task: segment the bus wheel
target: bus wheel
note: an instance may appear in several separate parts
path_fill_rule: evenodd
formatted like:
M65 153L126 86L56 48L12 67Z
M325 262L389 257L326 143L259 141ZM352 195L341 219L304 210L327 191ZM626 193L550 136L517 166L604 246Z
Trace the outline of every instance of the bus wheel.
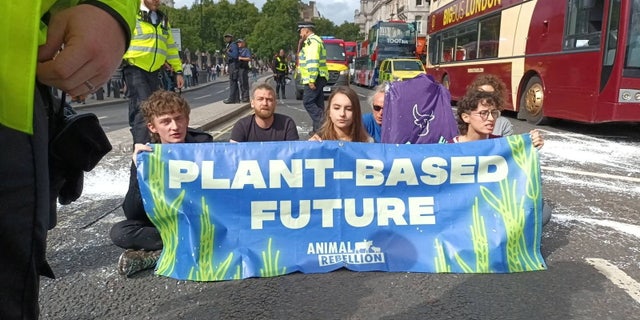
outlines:
M448 91L450 87L450 81L448 75L444 75L442 80L442 84Z
M524 119L528 122L535 125L544 124L546 121L546 117L544 117L543 107L544 101L544 93L540 78L534 75L528 82L526 88L522 93L521 100L520 98L519 118Z

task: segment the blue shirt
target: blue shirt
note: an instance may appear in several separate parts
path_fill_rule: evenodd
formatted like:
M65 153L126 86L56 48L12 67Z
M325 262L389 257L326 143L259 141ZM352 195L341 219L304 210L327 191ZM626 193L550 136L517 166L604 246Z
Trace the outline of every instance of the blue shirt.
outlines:
M228 62L235 62L239 56L239 49L236 43L235 42L231 42L228 47L227 50L227 56Z
M376 122L374 117L372 113L367 113L362 116L363 125L368 133L374 140L374 142L378 143L381 142L381 126Z

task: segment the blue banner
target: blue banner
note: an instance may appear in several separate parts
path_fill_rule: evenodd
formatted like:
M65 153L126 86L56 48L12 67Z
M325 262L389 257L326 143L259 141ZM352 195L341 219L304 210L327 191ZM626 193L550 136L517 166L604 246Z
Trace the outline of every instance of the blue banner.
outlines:
M314 273L329 272L343 267L356 271L499 273L545 270L546 266L540 252L542 204L538 154L527 134L483 141L454 144L385 144L299 141L295 142L177 144L152 144L153 152L138 155L138 177L146 211L160 232L164 247L155 273L178 279L209 281L277 276L295 272Z

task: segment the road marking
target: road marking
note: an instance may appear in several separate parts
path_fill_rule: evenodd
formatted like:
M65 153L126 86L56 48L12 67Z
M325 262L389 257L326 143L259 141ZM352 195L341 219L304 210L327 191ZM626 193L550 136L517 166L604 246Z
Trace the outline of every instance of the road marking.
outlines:
M195 97L194 100L202 99L208 97L212 96L212 94L208 94L206 95L198 97Z
M554 167L541 166L541 169L544 170L564 173L580 175L596 177L608 179L622 180L624 181L640 183L640 178L631 177L625 176L615 175L600 173L591 172L578 170L569 169Z
M110 117L107 116L101 116L97 118L100 120L105 119Z
M221 136L225 134L232 129L235 124L236 123L234 123L225 128L220 131L220 133L214 136L214 140L219 138Z
M632 298L638 303L640 303L640 284L633 279L624 272L608 261L603 259L593 258L586 258L587 263L591 264L602 274L610 280L613 284L622 289Z

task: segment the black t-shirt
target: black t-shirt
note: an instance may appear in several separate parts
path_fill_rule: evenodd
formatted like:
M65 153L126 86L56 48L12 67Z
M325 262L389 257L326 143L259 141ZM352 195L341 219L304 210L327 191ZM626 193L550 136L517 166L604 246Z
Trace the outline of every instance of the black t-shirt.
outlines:
M292 118L282 114L274 113L274 121L270 128L264 129L259 127L254 120L255 115L251 115L243 118L237 121L232 130L230 139L237 142L251 142L274 141L295 141L299 140L299 137L296 125Z

